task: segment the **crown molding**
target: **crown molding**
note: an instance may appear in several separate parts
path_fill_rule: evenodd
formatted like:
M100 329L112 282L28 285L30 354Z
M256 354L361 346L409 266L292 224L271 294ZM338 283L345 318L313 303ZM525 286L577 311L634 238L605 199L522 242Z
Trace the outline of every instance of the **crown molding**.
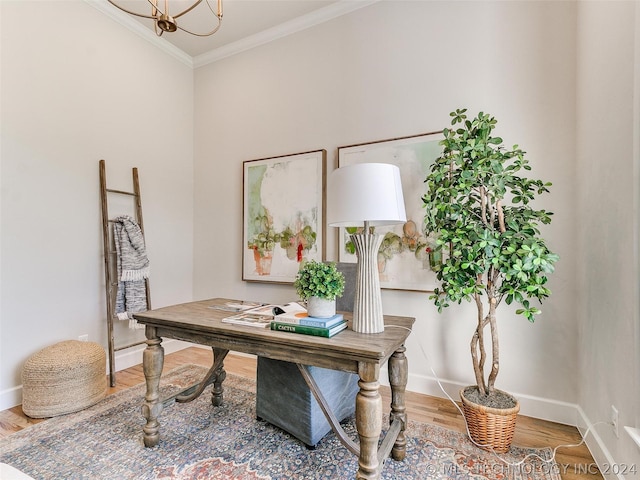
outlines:
M178 60L191 68L194 68L193 58L189 55L166 40L158 36L152 31L137 21L131 16L119 10L105 0L83 0L88 4L92 6L126 28Z
M194 69L270 42L325 22L378 2L381 0L340 0L332 4L258 33L228 44L192 58Z
M192 57L166 40L160 37L129 15L115 8L105 0L83 0L88 4L92 6L126 28L191 68L197 68L245 51L306 29L381 1L382 0L340 0L332 4L294 19L197 56Z

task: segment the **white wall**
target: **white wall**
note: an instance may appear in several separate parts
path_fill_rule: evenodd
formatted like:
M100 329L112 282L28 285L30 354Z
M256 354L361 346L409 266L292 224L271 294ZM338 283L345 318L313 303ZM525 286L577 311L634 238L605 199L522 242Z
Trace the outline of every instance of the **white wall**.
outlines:
M25 358L43 346L85 333L106 346L105 314L97 162L105 157L111 187L129 188L131 166L140 168L154 307L215 295L285 301L294 295L292 287L241 282L242 161L321 148L328 150L329 170L335 166L337 146L426 132L446 126L449 110L462 106L490 112L499 119L498 134L528 151L535 175L554 183L551 194L538 204L555 212L554 223L543 232L561 258L550 284L554 293L534 326L504 308L501 323L503 361L499 387L520 395L524 413L571 423L577 407L586 423L608 420L611 403L620 409L620 424L634 424L640 416L637 354L632 332L638 329L636 250L637 212L629 209L638 195L632 145L639 145L638 95L638 2L382 2L302 32L193 71L81 2L0 2L1 93L0 106L1 229L0 234L0 409L19 403L19 373ZM472 382L467 347L475 313L469 304L438 315L423 293L383 291L385 311L418 318L408 345L411 390L437 393L429 368L431 364L449 387ZM638 451L622 433L618 441L606 425L598 426L597 460L638 463ZM335 237L329 236L327 259L336 259Z
M34 352L57 341L89 333L89 339L107 345L98 172L98 160L106 159L109 187L131 190L131 167L139 168L148 250L152 271L151 284L154 307L192 299L193 219L193 71L130 32L84 2L0 2L1 24L1 177L0 410L20 403L19 388L22 363Z
M640 409L637 395L640 378L640 366L635 352L640 346L633 333L638 326L638 294L637 235L639 226L637 205L638 183L637 169L638 151L633 152L640 135L637 109L639 88L637 38L640 34L639 7L637 2L579 2L578 9L577 115L578 205L576 212L578 223L576 241L579 251L577 277L579 289L576 304L578 311L580 343L579 370L579 403L590 422L609 421L612 404L619 410L620 425L634 425ZM595 429L606 449L593 452L597 460L610 463L640 464L640 452L622 429L618 440L609 426L601 425Z
M499 118L498 132L508 144L519 143L529 154L535 175L555 183L551 194L538 205L556 212L553 224L544 230L550 246L562 256L550 285L554 293L534 326L528 323L507 307L502 310L502 363L499 387L520 395L524 413L575 423L577 338L574 236L575 226L575 2L380 2L337 19L195 70L195 244L194 297L226 296L283 302L295 295L292 287L241 282L242 222L242 161L327 148L329 169L334 168L338 146L433 131L447 126L450 110L465 106L473 113L484 109ZM476 316L470 304L439 315L423 293L383 291L384 311L418 318L408 345L411 390L438 392L431 380L430 364L453 386L473 382L468 346ZM336 259L335 238L329 237L327 259Z

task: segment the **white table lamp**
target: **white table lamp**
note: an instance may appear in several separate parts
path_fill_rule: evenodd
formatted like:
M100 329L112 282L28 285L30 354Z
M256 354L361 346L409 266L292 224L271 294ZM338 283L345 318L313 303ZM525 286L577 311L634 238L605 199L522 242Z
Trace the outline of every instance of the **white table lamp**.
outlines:
M384 324L377 259L378 251L384 237L373 232L370 227L406 223L406 216L399 168L393 165L380 163L361 163L338 168L332 172L328 180L327 193L327 217L329 226L338 227L364 227L363 232L351 235L351 239L355 247L358 265L352 329L361 333L379 333L384 331Z

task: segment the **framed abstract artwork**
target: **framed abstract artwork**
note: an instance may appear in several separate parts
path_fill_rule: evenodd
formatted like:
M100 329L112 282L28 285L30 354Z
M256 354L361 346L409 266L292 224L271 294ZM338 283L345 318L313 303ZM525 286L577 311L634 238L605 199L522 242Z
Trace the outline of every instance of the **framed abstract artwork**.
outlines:
M243 280L248 281L283 283L293 283L302 261L306 259L324 260L324 224L326 160L326 149L248 161L243 162Z
M444 138L441 131L342 147L338 147L338 167L361 163L386 163L398 166L400 171L407 218L407 222L403 225L384 227L376 227L376 232L385 235L378 254L378 268L381 288L418 291L432 291L436 285L436 271L442 260L435 248L435 238L424 235L424 215L422 197L426 191L424 181L433 162L443 151L440 141ZM340 262L357 262L355 251L349 237L357 229L339 228L338 256Z

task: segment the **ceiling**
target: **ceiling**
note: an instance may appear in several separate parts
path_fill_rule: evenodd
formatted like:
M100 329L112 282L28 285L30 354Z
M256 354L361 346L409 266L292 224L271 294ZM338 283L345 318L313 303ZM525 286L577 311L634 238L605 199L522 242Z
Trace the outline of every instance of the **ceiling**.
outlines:
M223 0L223 22L217 33L207 37L200 37L188 34L180 30L172 33L165 32L161 37L192 58L204 55L257 36L273 30L283 25L290 25L312 16L327 17L329 11L350 10L372 3L370 1L320 0ZM206 0L202 0L200 4L187 14L176 19L177 26L200 33L211 31L217 24L217 20L207 5L208 1L214 11L217 11L217 0ZM150 15L151 7L147 0L112 0L122 7L134 12ZM151 32L154 32L154 20L126 14L106 2L104 9L112 9L111 15L129 17L136 20ZM197 0L168 0L170 14L174 15L190 7ZM344 4L359 4L345 10ZM159 7L164 7L165 0L158 0Z

